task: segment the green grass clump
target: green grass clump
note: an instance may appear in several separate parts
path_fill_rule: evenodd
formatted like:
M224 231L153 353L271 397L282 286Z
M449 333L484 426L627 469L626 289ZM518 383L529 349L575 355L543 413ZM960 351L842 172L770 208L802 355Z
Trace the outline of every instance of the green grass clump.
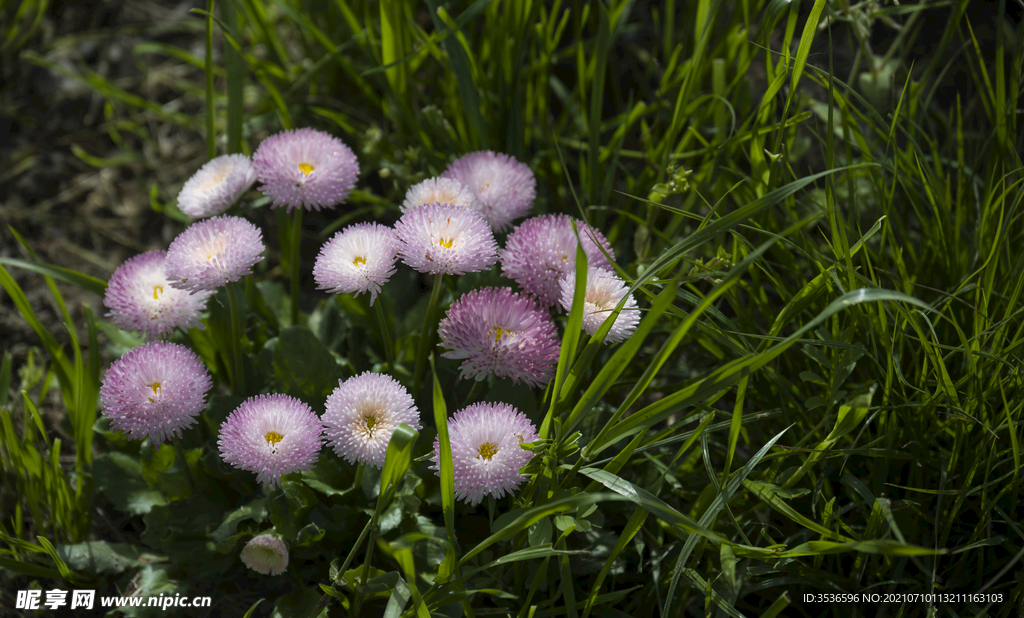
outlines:
M6 358L0 372L1 566L17 575L8 590L57 579L111 591L142 575L139 594L204 595L239 614L264 597L280 616L361 615L657 616L900 615L1016 616L1024 612L1024 538L1021 455L1024 258L1024 138L1018 132L1024 70L1024 32L1005 15L1011 2L994 3L989 23L965 0L942 3L737 1L424 1L211 0L182 27L206 45L187 48L152 41L132 50L141 64L169 56L189 68L178 81L181 98L206 113L191 116L121 88L84 67L69 69L32 42L31 1L10 15L5 52L83 83L107 101L109 124L140 137L167 125L206 145L205 154L251 153L262 138L281 129L312 126L339 136L357 152L363 174L347 207L308 217L302 230L261 208L245 212L275 234L273 268L245 282L242 313L251 317L241 346L246 383L297 393L385 364L410 385L432 282L404 274L378 298L392 315L382 317L349 296L326 299L307 279L296 309L283 284L296 241L303 273L333 231L358 220L395 221L405 191L470 150L493 149L525 161L538 177L536 213L568 212L601 229L615 248L617 267L645 312L636 334L615 347L580 333L578 310L556 318L564 335L556 378L543 393L491 379L472 392L452 361L439 358L416 393L426 429L395 434L383 472L355 470L323 452L316 469L285 481L283 491L263 494L220 461L215 447L218 424L241 400L228 386L230 334L226 308L212 303L206 330L176 335L201 353L221 386L181 453L128 442L97 420L101 341L111 356L139 343L92 313L75 324L54 279L102 294L104 282L35 259L0 258L0 283L47 349L47 378L35 359L21 368L20 398L7 398L15 370ZM521 491L477 510L454 501L450 467L443 461L440 480L424 461L436 432L447 442L446 418L473 397L513 402L536 422L542 437ZM258 579L237 560L243 541L272 526L288 541L293 560L285 577ZM6 267L43 273L71 335L70 355L40 321ZM61 465L61 444L39 414L53 375L59 388L76 459ZM493 272L443 284L442 306L475 286L508 284ZM171 205L180 185L154 188L155 217L182 218ZM337 364L295 377L288 364L319 354ZM99 168L124 162L81 154ZM973 78L951 91L950 74Z

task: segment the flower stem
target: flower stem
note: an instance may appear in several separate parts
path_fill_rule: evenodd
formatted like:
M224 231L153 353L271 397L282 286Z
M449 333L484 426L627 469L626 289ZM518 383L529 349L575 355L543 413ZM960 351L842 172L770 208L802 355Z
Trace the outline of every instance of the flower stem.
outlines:
M172 440L173 446L176 456L184 470L188 479L189 485L194 496L198 494L198 487L189 467L186 455L180 437L174 437Z
M387 365L387 371L392 372L395 366L394 351L394 346L391 333L382 305L382 301L379 297L376 302L372 302L376 320L382 344L385 348L385 354Z
M357 539L338 572L340 577L344 576L354 558L357 551L370 532L372 522L368 521Z
M435 277L434 284L423 326L416 359L413 382L414 386L413 390L414 396L419 392L420 383L425 365L430 352L432 350L436 333L437 320L435 315L440 296L440 292L443 285L443 273L438 273Z
M465 400L462 407L468 406L474 403L476 395L482 380L474 380L470 390Z
M369 523L369 538L367 543L366 554L361 581L358 586L356 596L353 604L354 616L359 616L365 588L369 577L372 555L378 533L378 523L372 519Z
M242 396L245 391L241 355L241 322L236 295L237 291L234 283L229 283L225 286L228 299L230 318L232 358L233 380L233 390L236 395Z
M292 325L298 325L299 269L299 265L303 208L300 207L295 209L291 230L290 255L291 305L291 321Z

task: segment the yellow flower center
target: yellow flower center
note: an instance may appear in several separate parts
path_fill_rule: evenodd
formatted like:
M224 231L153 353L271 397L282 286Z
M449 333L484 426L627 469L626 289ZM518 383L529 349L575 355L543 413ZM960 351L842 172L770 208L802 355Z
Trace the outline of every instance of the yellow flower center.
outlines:
M364 421L367 433L372 437L373 435L375 426L378 424L378 417L374 414L371 413L364 416Z
M265 440L270 444L276 446L276 444L283 440L284 435L273 431L269 431L265 436Z
M497 446L489 442L487 442L480 446L478 450L480 455L484 459L489 460L498 452Z
M306 163L301 163L297 165L299 169L303 175L310 175L314 171L314 167L310 164Z
M451 248L453 244L454 239L449 239L441 238L439 241L439 245L446 248Z
M159 294L162 294L164 290L162 286L158 285L156 285L153 289L153 297L155 300L159 300Z
M161 382L157 381L150 385L153 392L153 397L149 397L148 400L150 402L155 402L154 398L159 394L158 391L161 387Z
M363 257L356 257L354 260L354 265L357 267L361 266L366 264L366 259Z
M499 343L502 337L507 337L510 339L515 335L514 331L508 330L503 328L499 326L493 326L490 333L494 338L495 344Z

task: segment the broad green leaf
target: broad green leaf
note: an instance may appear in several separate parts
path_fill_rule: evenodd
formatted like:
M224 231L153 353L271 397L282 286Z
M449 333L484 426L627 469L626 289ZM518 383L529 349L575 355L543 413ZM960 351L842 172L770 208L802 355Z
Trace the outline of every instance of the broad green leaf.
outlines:
M67 564L73 570L98 574L117 574L131 568L164 561L166 557L151 553L139 546L125 543L113 543L106 541L89 541L71 545L61 545L56 548L57 553Z
M118 509L133 515L148 514L154 507L168 504L168 499L158 489L148 486L143 477L142 466L138 460L128 455L116 452L102 454L94 460L92 466L92 475L97 488L105 493Z
M312 616L322 596L315 587L299 587L295 590L279 597L275 603L271 618L306 618Z
M322 411L326 398L338 385L340 379L344 376L332 353L323 346L310 330L304 327L289 326L283 329L272 345L271 359L274 382L282 391L303 400L316 411Z
M269 516L265 498L259 498L247 504L242 506L226 515L221 523L216 529L209 533L209 537L217 542L218 551L229 551L235 544L234 538L239 536L236 532L239 524L243 521L252 520L260 524Z

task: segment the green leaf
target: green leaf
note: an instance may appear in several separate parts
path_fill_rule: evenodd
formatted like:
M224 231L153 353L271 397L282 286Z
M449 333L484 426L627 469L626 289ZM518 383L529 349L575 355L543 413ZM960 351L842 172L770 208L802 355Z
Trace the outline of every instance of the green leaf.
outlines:
M187 472L182 467L176 456L174 447L169 444L163 444L157 449L147 442L140 450L140 460L143 478L148 485L158 490L170 500L186 498L192 495L192 490ZM195 466L202 455L201 449L193 449L186 453L186 458L190 466Z
M118 574L130 568L166 561L166 557L148 552L140 546L123 543L112 543L105 541L89 541L71 545L61 545L56 548L57 554L74 570L98 574Z
M649 427L675 413L729 387L780 355L795 343L805 333L840 311L864 302L900 301L930 310L931 306L911 296L890 290L878 289L858 289L845 294L831 303L813 319L781 342L762 352L737 359L724 364L699 380L634 413L620 422L610 430L605 438L589 446L594 455L610 445L644 427Z
M434 419L438 434L440 458L439 470L440 480L440 489L444 521L449 543L456 548L454 510L455 506L454 483L454 472L445 400L444 395L437 377L436 368L431 357L431 366L433 378L433 407ZM442 562L439 568L438 579L441 583L447 582L453 575L455 563L455 551Z
M775 556L781 559L841 553L852 551L893 556L911 557L918 556L932 556L949 554L949 550L942 548L936 549L917 546L890 539L883 539L842 543L827 541L810 541L797 546L789 550L775 552ZM743 547L736 550L737 555L747 555Z
M284 392L302 400L321 414L326 398L338 385L339 381L344 375L331 352L322 345L308 328L296 326L289 326L282 330L272 349L272 368L275 385Z
M582 493L572 496L567 496L555 499L538 506L524 509L515 509L504 514L495 520L492 526L492 534L463 556L459 561L457 567L465 564L471 559L495 543L527 530L535 523L544 518L575 510L581 506L589 506L604 501L613 500L617 501L627 499L620 495L608 493Z
M300 530L296 536L295 545L301 547L307 547L319 542L325 536L326 530L314 522L310 522Z
M374 521L378 521L386 503L393 497L388 494L395 491L408 470L412 457L412 450L420 433L405 423L400 423L392 435L387 448L384 465L381 471L379 496L375 508Z
M188 586L181 578L175 577L172 568L168 565L152 565L144 567L134 579L139 583L133 594L143 598L156 597L173 598L177 595L185 595L188 591ZM132 618L154 618L160 616L166 616L168 612L159 605L151 606L144 604L138 607L118 607L111 611L109 615L119 613Z
M767 454L771 447L788 431L788 427L777 434L756 452L748 461L728 482L703 513L698 523L705 527L712 525L742 483ZM674 592L687 560L700 539L698 535L691 535L686 541L676 561L666 595L663 615L671 615L670 610L674 597ZM742 546L735 548L737 555L750 555L746 552L752 552L763 555L764 549Z
M41 263L35 263L13 258L0 257L0 264L4 264L35 272L79 287L84 290L89 291L99 296L104 296L107 286L106 282L96 278L67 268Z
M737 557L730 546L724 544L720 546L720 558L721 568L729 587L735 589L736 583L736 571Z
M818 22L826 4L825 0L816 0L807 19L797 52L793 68L790 88L792 92L797 92L797 87L807 62L810 52L814 36L818 29Z
M236 542L244 534L236 534L238 526L242 521L251 520L261 524L268 516L267 502L265 498L259 498L227 514L219 526L208 534L210 538L217 542L216 552L225 553L232 550Z
M391 594L387 605L385 609L384 618L400 618L402 611L411 597L411 591L403 578L399 577Z
M312 470L302 471L302 482L311 488L328 496L343 496L348 494L356 488L351 472L340 464L337 458L321 456Z
M253 603L244 615L243 618L250 618L255 609L266 599L262 598Z
M768 483L745 479L742 485L778 512L795 522L826 537L831 537L837 540L846 542L853 540L813 521L799 513L785 502L780 494L782 490L778 486Z
M398 571L385 572L372 566L369 570L370 576L365 584L364 594L369 597L387 598L392 590L397 586L401 576ZM348 589L355 591L362 581L363 567L359 567L348 571L343 575Z
M11 378L11 373L13 361L13 357L9 352L5 350L0 365L0 407L6 406L8 401Z
M575 405L566 422L565 431L570 433L587 416L599 400L608 392L619 377L631 364L635 356L660 318L671 305L676 295L681 271L662 291L656 298L651 307L643 316L637 330L615 352L609 360L602 365L598 373ZM579 378L575 366L563 390L573 394ZM583 451L588 454L589 448Z
M92 465L92 475L97 488L105 493L119 510L135 515L147 514L156 506L168 505L168 498L157 489L150 487L143 478L142 466L138 460L123 453L113 452L103 454L95 459Z
M217 554L214 540L209 539L209 533L219 525L224 516L224 508L221 502L226 502L226 496L217 496L212 487L206 491L219 500L215 501L204 495L199 495L163 506L157 506L144 516L145 531L142 536L144 542L165 554L176 570L186 568L192 581L218 577L237 565L237 553Z
M551 547L553 529L552 528L552 522L550 518L544 518L535 523L528 528L527 535L528 545L532 547L543 546ZM556 521L560 519L566 519L570 520L570 525L574 524L571 517L562 515L555 517ZM570 526L559 526L559 530L564 531Z
M585 468L578 472L593 479L650 512L667 523L679 527L687 532L707 538L716 544L729 543L729 541L708 529L691 518L681 513L648 491L605 470Z
M461 103L461 110L464 114L469 126L469 141L466 150L486 149L488 145L487 136L484 130L477 87L472 76L469 54L457 36L462 31L437 0L426 0L436 31L442 33L445 25L457 34L445 37L443 43L448 54L452 72L455 76Z
M0 567L11 572L34 577L53 579L62 579L61 573L55 570L18 560L8 558L0 557Z
M299 533L307 524L306 517L312 509L319 501L313 491L300 481L284 480L281 485L281 491L273 495L268 505L270 519L276 529L280 532L284 539L290 542L295 541Z
M559 398L557 396L561 390L575 359L577 345L581 335L588 268L588 260L581 242L576 242L575 269L575 284L572 304L561 343L556 368L556 373L550 393L551 399L549 409L542 422L539 432L540 439L546 439L550 437L550 431ZM574 235L578 238L578 231L574 219L572 223Z
M874 385L869 392L857 396L840 406L837 418L833 428L825 439L818 443L814 450L804 461L796 472L783 483L783 488L790 488L826 454L842 437L848 434L858 426L868 413L875 388Z

